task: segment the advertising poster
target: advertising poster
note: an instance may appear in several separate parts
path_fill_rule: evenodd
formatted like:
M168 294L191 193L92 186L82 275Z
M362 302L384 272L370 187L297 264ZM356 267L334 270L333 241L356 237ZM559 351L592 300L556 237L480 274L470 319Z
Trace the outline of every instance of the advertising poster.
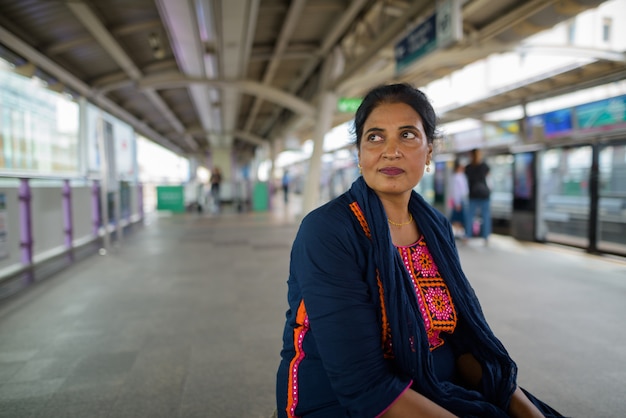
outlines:
M530 200L533 196L534 174L534 154L530 152L525 153L515 154L514 165L514 197L517 199L523 199Z
M88 170L93 173L99 173L100 169L100 152L98 143L100 112L94 105L88 104L87 109L87 133L86 144L87 150Z
M135 138L134 131L132 127L120 121L116 121L114 128L116 163L117 174L118 174L120 180L130 181L134 181L136 177L135 170Z

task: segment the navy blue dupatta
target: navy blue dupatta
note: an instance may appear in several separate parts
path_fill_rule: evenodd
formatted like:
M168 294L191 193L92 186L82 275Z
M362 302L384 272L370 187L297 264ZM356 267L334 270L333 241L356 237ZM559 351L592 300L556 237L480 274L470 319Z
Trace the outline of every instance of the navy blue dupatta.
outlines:
M347 195L361 208L371 232L371 251L384 291L384 300L389 323L395 364L399 372L412 379L417 390L443 407L461 417L505 417L512 394L516 387L517 367L502 344L493 333L486 321L478 300L461 267L452 232L448 220L415 192L411 194L409 208L436 264L449 289L458 314L467 324L469 340L466 345L482 366L482 376L480 392L472 390L447 382L438 381L434 373L427 335L419 310L410 278L391 240L385 211L379 198L360 176L353 184ZM368 281L374 281L371 285L376 287L376 272L368 272Z

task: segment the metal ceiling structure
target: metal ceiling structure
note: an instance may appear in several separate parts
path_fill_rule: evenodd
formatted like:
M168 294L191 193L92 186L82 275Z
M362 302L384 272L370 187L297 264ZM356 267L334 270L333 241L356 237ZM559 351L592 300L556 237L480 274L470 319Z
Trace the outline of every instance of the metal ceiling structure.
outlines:
M435 0L0 0L0 55L24 74L35 74L47 81L50 88L60 91L64 89L83 96L133 126L139 133L183 155L202 154L214 147L232 147L240 160L251 159L257 146L274 141L281 145L286 137L306 139L314 125L320 91L329 89L339 96L358 97L375 84L405 80L422 87L488 55L515 49L523 39L599 5L602 0L461 0L463 39L447 48L430 53L398 76L395 72L394 46L408 31L435 10ZM441 116L444 121L475 116L554 93L626 78L626 65L623 57L597 56L589 65L505 91L479 102L452 109ZM353 116L336 112L333 123L338 124Z

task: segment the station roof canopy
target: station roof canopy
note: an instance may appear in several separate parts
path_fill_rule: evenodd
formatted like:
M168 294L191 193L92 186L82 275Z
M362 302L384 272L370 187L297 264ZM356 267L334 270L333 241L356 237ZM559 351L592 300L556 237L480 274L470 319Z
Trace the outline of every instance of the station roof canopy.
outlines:
M329 89L341 97L359 97L373 85L395 81L407 81L422 87L490 54L515 49L524 38L549 28L599 4L601 0L460 0L463 38L458 42L433 52L397 73L394 46L435 11L435 0L66 0L0 0L0 56L16 65L16 71L42 77L52 89L78 93L128 123L139 132L175 151L187 154L201 153L213 147L232 146L242 158L249 158L256 146L288 136L306 139L313 129L320 90ZM507 90L480 101L453 109L442 115L444 122L466 117L479 117L482 113L518 104L530 98L626 78L625 61L601 56L588 65ZM349 120L353 114L336 112L334 123Z

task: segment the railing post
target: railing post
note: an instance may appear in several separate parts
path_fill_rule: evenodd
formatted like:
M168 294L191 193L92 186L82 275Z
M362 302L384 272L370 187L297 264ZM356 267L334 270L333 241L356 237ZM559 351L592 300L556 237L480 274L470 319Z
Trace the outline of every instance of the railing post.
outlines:
M94 180L92 186L92 229L94 237L99 237L99 229L101 224L100 207L99 199L100 193L100 186L98 180Z
M63 185L63 211L64 225L65 247L68 252L68 257L69 261L74 261L73 246L73 224L72 219L71 194L71 188L69 179L65 179Z
M141 223L142 222L144 221L144 209L143 188L143 183L137 183L138 188L137 186L138 192L137 190L138 196L138 211Z
M33 258L32 220L31 215L31 191L28 179L21 177L18 195L19 196L20 228L21 263L25 266L32 266ZM34 273L31 269L27 269L26 276L27 283L31 283L34 279Z

